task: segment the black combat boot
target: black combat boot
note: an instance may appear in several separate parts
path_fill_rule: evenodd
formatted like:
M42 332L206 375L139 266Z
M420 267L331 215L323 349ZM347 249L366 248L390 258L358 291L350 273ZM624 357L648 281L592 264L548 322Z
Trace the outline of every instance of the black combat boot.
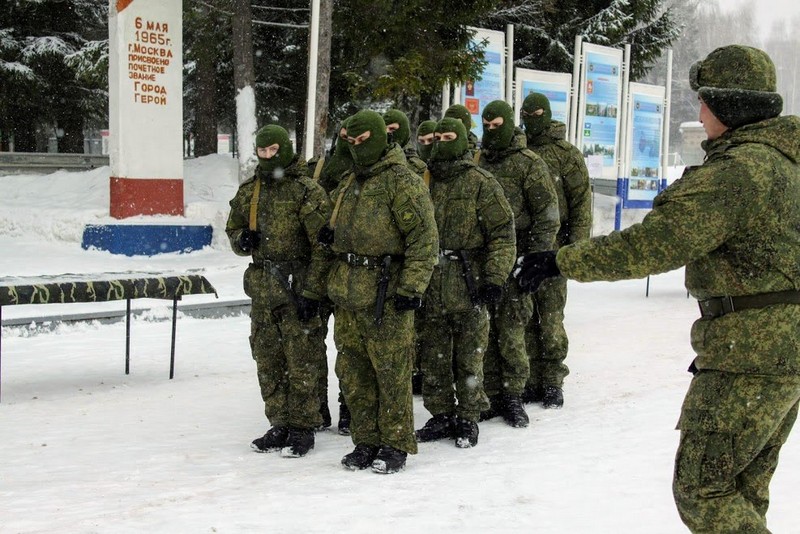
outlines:
M521 396L518 395L504 394L504 408L502 414L505 421L511 426L515 428L521 428L529 426L529 417L525 411Z
M322 424L317 427L317 430L323 430L330 427L332 422L331 415L327 400L321 402L320 408L319 412L322 417Z
M257 438L251 442L251 448L260 453L277 451L283 448L286 444L289 431L288 427L284 426L273 426L261 437Z
M564 402L562 389L556 386L545 386L543 395L541 400L543 407L547 409L552 408L562 408Z
M351 414L348 407L344 401L345 400L341 400L339 410L338 433L341 435L350 435L350 430Z
M485 421L501 415L502 415L504 408L503 403L503 399L502 395L493 395L489 397L490 406L488 410L481 412L479 417L479 421Z
M477 422L467 420L459 416L456 416L455 421L455 429L454 433L455 437L455 445L459 448L468 448L476 446L478 442L479 428Z
M543 393L543 388L540 386L536 386L526 385L524 390L522 394L522 400L524 404L537 403L542 401Z
M454 418L452 414L443 414L435 415L427 421L423 427L415 432L416 441L421 442L429 442L447 438L452 439L454 428Z
M387 445L382 445L372 464L372 468L373 472L381 474L391 474L396 473L403 469L406 463L407 453Z
M355 447L354 451L344 456L341 462L344 467L351 470L361 470L371 466L377 455L379 450L378 446L359 444Z
M289 427L288 435L285 446L281 450L281 456L289 458L303 457L314 447L315 439L313 428L305 428Z

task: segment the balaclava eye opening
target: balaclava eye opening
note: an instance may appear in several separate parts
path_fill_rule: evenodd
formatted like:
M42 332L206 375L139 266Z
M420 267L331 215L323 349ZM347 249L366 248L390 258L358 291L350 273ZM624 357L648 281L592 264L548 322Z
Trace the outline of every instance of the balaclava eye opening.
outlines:
M462 122L458 119L445 117L436 126L436 133L457 133L456 139L449 141L442 141L438 140L434 142L431 157L431 161L452 161L462 157L468 149L467 133Z
M510 105L504 101L500 100L496 100L489 103L484 109L482 115L482 119L490 122L499 117L503 117L503 124L494 129L490 129L487 125L484 125L483 134L482 145L492 150L501 150L509 147L513 139L515 126L514 122L513 111Z
M273 172L279 168L284 169L289 166L293 159L294 155L293 145L286 130L282 126L271 124L261 128L256 135L256 148L263 148L278 144L279 148L277 153L270 159L258 157L258 165L261 170L267 172Z
M539 136L547 130L553 117L549 100L544 94L534 92L525 97L521 112L521 119L527 135L533 137ZM538 110L544 110L541 115L534 114Z

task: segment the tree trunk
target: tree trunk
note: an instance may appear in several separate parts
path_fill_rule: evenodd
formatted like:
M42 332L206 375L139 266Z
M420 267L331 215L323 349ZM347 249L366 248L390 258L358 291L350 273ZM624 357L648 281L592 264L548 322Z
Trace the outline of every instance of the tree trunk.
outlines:
M217 115L216 100L216 50L215 43L210 39L203 39L198 44L196 70L197 68L197 106L195 110L194 139L194 155L199 157L217 152L217 126L216 119Z
M254 83L255 78L254 71L252 36L252 10L250 0L231 0L232 9L234 82L237 95L236 99L237 115L237 133L240 169L240 180L248 177L257 162L254 151L256 123Z
M315 133L313 155L319 157L325 152L328 129L331 58L333 0L320 0L320 22L318 48L318 63L317 76L316 99Z

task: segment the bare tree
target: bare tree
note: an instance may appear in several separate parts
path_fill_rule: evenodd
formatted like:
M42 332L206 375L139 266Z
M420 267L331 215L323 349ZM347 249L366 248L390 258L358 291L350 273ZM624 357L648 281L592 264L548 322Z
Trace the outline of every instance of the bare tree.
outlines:
M320 19L318 49L318 60L315 115L314 119L315 129L313 154L318 157L322 155L325 150L325 141L328 127L331 59L332 25L333 11L333 0L320 0Z

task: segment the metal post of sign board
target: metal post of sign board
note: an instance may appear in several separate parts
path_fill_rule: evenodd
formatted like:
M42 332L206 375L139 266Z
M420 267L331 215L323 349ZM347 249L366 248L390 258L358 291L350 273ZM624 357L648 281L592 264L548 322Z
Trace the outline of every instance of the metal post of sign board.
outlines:
M442 89L442 100L441 113L443 117L446 111L450 106L451 99L450 92L450 82L445 82Z
M304 154L306 160L311 159L314 155L314 146L316 122L315 123L316 109L317 75L318 63L318 49L320 17L319 13L320 5L320 0L312 0L311 5L311 15L309 53L308 81L306 115L305 149Z
M572 144L578 146L577 136L578 102L580 91L580 76L582 57L582 36L578 34L575 38L575 47L573 65L572 90L572 99L570 109L570 115L568 135L568 141Z
M628 109L630 70L631 48L631 44L626 44L624 50L624 54L622 67L623 71L622 90L622 101L619 112L619 116L618 141L617 145L619 148L617 155L617 188L618 200L615 211L615 230L621 230L621 224L623 205L623 200L625 192L625 180L627 179L628 167L627 157L628 151L628 137L627 133Z
M508 24L506 27L506 53L507 57L506 66L506 77L505 98L506 102L513 106L513 86L514 42L514 28L513 24Z
M666 188L669 169L669 163L668 159L669 153L670 131L671 96L673 57L673 53L672 49L667 49L667 70L665 86L665 96L664 109L665 123L663 127L662 156L663 160L662 175L662 189Z

